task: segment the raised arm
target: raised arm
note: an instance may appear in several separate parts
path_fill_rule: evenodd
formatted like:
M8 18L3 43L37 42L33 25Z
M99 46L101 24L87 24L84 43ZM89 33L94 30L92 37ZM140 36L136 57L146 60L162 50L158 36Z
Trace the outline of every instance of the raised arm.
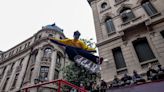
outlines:
M50 41L59 45L66 46L68 44L68 40L70 39L59 39L53 38L49 38Z

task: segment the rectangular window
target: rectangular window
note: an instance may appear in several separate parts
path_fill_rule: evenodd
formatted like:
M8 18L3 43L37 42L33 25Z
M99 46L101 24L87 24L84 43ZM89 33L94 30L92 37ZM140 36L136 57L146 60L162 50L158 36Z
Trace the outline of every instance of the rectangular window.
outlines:
M116 66L116 69L118 69L126 67L125 61L120 47L116 48L112 50L115 62Z
M45 81L49 79L48 78L49 67L45 66L41 66L40 73L40 79L41 81Z
M3 87L2 90L5 91L6 89L7 83L8 85L9 78L7 78Z
M16 86L16 85L18 78L19 74L16 74L15 77L14 81L12 85L12 88L15 88Z
M164 31L162 31L160 32L163 38L164 38Z
M134 45L135 50L140 62L143 62L149 60L156 58L155 57L148 43L146 38L142 38L140 39L139 39L133 42L133 47Z
M55 68L54 79L58 79L59 77L59 71L56 69Z
M115 31L115 29L112 19L108 19L106 22L106 26L108 31L108 33Z
M150 2L144 2L146 3L142 4L143 7L149 16L152 16L157 13L157 11Z

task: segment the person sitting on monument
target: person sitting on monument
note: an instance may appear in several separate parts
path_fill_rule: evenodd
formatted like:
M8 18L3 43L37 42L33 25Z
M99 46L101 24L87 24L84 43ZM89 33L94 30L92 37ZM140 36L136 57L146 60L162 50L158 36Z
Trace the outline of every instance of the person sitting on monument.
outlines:
M88 59L97 64L102 64L103 60L102 56L101 58L92 54L91 52L95 52L97 51L93 48L91 48L84 43L83 41L79 40L80 35L81 35L79 31L75 31L73 37L75 38L73 39L63 39L49 38L51 42L52 41L54 43L58 44L62 46L65 46L65 50L68 55L69 59L73 61L75 61L74 58L76 55L79 55L87 59Z
M149 65L148 68L148 70L146 74L147 74L147 79L153 81L153 80L157 80L158 78L157 74L159 73L154 69L153 70L152 65Z
M111 85L111 87L119 87L121 84L121 80L116 76L118 75L115 75Z
M101 78L100 87L100 92L106 92L106 90L108 87L107 83L102 79Z
M138 74L136 70L133 70L133 74L132 78L134 83L141 83L146 82L144 78L139 74Z
M157 68L158 75L158 79L164 79L164 68L161 67L163 66L159 65L157 66L158 70Z
M132 84L132 78L133 77L129 76L126 72L123 77L122 76L121 81L123 81L122 87L123 86L124 86Z

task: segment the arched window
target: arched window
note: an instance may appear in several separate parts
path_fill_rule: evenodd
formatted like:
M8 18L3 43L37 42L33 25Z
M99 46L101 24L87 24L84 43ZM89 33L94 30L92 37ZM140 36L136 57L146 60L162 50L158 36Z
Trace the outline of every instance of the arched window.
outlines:
M114 31L115 31L115 29L112 18L108 17L105 21L106 29L107 27L107 32L110 33Z
M152 16L157 13L157 11L149 0L143 0L141 3L142 6L146 12L149 16Z
M56 64L61 65L61 57L58 53L57 55Z
M47 48L44 50L44 53L43 57L49 57L47 58L51 57L52 51L52 49L51 48Z
M123 22L129 22L127 21L134 19L132 18L136 18L135 17L131 9L129 8L124 8L120 11L120 15L121 17Z

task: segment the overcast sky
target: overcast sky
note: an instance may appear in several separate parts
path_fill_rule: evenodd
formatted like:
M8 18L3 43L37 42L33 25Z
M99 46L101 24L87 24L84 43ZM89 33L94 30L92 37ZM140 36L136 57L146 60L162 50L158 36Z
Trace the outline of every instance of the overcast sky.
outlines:
M5 51L20 43L30 37L42 28L42 26L43 26L54 23L55 22L57 26L58 26L63 29L65 34L67 38L72 38L72 35L75 30L78 30L82 33L81 38L87 38L85 39L93 38L95 42L96 41L94 25L92 12L91 8L88 3L87 0L0 0L0 46L0 50Z

